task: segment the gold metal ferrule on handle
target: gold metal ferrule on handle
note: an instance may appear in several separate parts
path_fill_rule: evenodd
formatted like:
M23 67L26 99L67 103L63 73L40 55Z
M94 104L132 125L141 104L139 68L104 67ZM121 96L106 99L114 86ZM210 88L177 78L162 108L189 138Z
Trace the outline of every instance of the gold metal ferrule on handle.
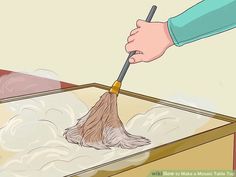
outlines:
M117 81L115 81L112 86L110 90L108 91L111 93L118 95L121 87L121 82Z

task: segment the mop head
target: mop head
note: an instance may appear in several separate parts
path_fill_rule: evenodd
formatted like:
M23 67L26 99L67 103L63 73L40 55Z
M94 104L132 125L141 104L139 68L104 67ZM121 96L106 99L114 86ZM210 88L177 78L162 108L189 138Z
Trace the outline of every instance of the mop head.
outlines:
M150 144L150 140L149 140L144 137L130 134L125 129L123 124L120 119L118 115L117 106L117 95L107 92L101 96L100 100L91 109L84 117L80 118L75 126L66 129L64 133L65 138L68 142L78 144L85 147L91 147L97 149L109 149L112 147L118 147L126 149L131 149Z

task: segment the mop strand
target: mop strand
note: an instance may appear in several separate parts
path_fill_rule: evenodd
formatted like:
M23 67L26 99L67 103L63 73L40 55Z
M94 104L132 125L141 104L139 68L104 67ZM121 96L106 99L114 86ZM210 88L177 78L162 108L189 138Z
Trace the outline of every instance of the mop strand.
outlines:
M108 149L112 147L118 147L126 149L131 149L150 144L150 140L149 140L144 137L130 134L125 129L123 124L120 119L118 115L117 104L117 95L108 92L103 94L98 102L91 109L84 117L80 118L75 126L66 129L64 133L65 138L68 142L77 144L81 146L87 147L91 147L97 149Z

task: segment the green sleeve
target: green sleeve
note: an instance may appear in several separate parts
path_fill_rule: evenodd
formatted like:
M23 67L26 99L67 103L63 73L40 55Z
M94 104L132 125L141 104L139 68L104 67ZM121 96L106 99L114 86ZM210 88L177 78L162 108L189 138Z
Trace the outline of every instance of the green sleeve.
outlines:
M236 0L204 0L185 11L181 14L177 16L173 17L168 20L168 28L173 41L176 46L181 46L188 43L204 38L226 31L236 27Z

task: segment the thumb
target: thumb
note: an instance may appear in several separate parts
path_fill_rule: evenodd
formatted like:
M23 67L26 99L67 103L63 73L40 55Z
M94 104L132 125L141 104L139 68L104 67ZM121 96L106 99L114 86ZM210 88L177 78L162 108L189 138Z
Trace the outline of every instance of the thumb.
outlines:
M148 22L145 21L140 19L136 21L136 26L139 28L145 24L146 23Z
M143 61L144 57L144 55L142 54L136 54L130 58L129 61L131 64L135 64Z

